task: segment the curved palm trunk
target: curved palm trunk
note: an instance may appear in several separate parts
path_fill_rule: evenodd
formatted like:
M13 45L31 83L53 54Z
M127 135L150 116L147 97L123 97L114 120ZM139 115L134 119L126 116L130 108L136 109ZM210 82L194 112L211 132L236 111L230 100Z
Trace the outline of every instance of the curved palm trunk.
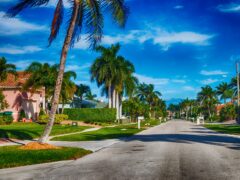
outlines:
M42 135L38 141L40 143L46 143L51 132L54 122L56 112L59 100L60 93L62 84L63 76L65 68L66 59L72 37L74 30L75 25L77 18L79 6L79 4L77 0L75 0L75 4L73 14L70 25L68 29L62 49L60 61L60 65L54 93L52 104L49 121L48 122L46 126Z

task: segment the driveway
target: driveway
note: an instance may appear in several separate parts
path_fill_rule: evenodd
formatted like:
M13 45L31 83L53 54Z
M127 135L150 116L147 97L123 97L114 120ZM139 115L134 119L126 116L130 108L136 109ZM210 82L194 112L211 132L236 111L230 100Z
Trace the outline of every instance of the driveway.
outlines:
M173 120L164 124L147 130L124 141L114 144L92 154L74 161L68 161L30 166L17 168L6 169L0 170L0 179L82 179L98 179L102 180L115 179L141 179L145 180L152 179L158 179L162 180L166 179L201 180L240 180L240 138L217 133L189 122L177 120Z

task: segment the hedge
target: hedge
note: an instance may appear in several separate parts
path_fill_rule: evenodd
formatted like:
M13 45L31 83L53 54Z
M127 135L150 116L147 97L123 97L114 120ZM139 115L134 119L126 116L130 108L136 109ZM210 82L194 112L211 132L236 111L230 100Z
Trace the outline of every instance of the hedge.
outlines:
M69 119L70 120L83 121L88 123L101 122L110 123L115 121L116 119L116 109L112 109L106 108L101 109L85 108L81 108L83 109L77 108L79 109L66 109L64 110L64 114L68 115Z
M56 113L55 118L54 124L60 124L62 121L67 120L68 120L68 115L62 114L57 114ZM45 114L46 115L40 115L37 121L38 123L42 124L46 124L49 120L49 115Z

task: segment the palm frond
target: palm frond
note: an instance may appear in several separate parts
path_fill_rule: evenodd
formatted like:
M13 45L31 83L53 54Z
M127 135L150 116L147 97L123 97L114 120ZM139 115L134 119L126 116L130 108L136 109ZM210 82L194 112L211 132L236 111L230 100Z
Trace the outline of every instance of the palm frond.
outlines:
M124 27L126 23L127 18L129 13L129 10L125 4L125 0L103 0L103 3L106 8L111 11L112 15L114 19L120 26Z
M55 9L54 15L53 18L51 27L51 31L50 35L48 39L49 43L49 47L50 46L53 40L57 37L60 27L62 23L64 10L63 1L64 0L59 0Z
M103 16L101 12L100 2L95 0L86 0L86 17L85 15L86 21L86 29L88 34L89 34L87 39L90 43L90 47L94 49L98 44L101 40L103 31Z
M47 5L50 0L20 0L19 3L14 6L7 11L6 16L11 17L13 17L20 13L23 9L30 7L35 7L45 5Z

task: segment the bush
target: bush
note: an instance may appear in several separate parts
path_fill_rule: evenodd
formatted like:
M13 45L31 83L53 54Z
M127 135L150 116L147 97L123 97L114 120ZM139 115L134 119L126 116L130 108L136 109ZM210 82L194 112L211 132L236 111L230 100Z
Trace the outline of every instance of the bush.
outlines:
M83 121L87 123L92 123L99 122L110 123L115 121L116 119L116 109L110 109L106 108L100 109L83 108L81 108L83 109L66 109L64 110L64 114L67 114L70 120Z
M235 105L229 104L227 105L221 109L220 114L220 120L222 121L231 120L235 119L237 115L236 110L234 106Z
M1 113L0 116L0 125L11 124L13 122L13 118L11 112L10 114L6 113Z
M68 115L62 114L57 114L56 113L55 118L54 124L59 124L63 121L68 119ZM41 124L46 124L47 123L49 119L49 115L45 114L46 115L40 115L38 121L37 122Z

